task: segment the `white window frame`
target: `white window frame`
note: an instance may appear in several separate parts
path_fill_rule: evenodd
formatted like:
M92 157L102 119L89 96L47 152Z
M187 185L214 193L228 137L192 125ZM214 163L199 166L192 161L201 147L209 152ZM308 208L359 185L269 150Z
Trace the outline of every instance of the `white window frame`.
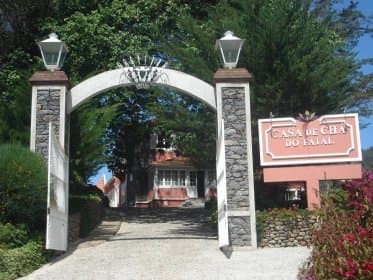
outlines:
M157 186L159 187L166 188L170 188L187 187L188 185L187 174L188 170L182 169L158 169L157 180Z

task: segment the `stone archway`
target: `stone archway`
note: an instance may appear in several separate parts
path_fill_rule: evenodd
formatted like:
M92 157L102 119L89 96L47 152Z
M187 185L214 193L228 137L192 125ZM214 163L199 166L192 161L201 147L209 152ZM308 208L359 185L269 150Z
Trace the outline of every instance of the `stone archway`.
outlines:
M214 77L215 87L191 75L175 70L159 68L163 75L150 83L155 86L165 86L177 89L203 102L217 112L217 178L218 200L219 246L257 247L255 214L252 153L249 80L251 76L246 69L221 69L216 72ZM111 89L134 85L124 74L126 67L114 70L107 71L90 78L70 89L68 78L64 72L60 71L48 72L50 71L36 72L30 79L32 86L32 102L30 149L40 153L48 160L48 126L51 121L55 127L59 143L67 152L69 145L69 114L86 100Z

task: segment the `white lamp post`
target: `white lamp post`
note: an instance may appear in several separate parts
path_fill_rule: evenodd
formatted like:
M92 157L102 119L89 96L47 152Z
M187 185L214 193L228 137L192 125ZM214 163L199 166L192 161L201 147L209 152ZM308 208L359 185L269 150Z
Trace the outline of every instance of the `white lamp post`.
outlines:
M58 35L54 33L50 33L52 34L49 34L49 38L39 42L37 42L41 52L44 64L47 70L53 71L56 70L60 70L62 66L66 56L68 49L65 43L58 39Z
M235 36L233 32L229 31L228 31L224 33L224 37L218 40L216 40L215 48L220 51L223 60L224 66L224 68L228 68L231 69L236 67L239 57L241 50L245 40L239 38Z

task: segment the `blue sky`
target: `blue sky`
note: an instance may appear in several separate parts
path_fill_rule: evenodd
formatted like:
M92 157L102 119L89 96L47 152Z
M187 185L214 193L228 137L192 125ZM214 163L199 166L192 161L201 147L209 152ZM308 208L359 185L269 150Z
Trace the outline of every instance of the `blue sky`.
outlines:
M366 149L373 146L373 116L369 118L361 118L361 122L368 124L368 127L360 130L362 149ZM366 35L360 39L359 43L356 49L358 58L364 58L373 57L373 38ZM360 0L359 4L359 8L366 16L373 15L373 0ZM369 65L362 68L363 72L367 74L373 72L373 66ZM349 1L345 1L343 2L349 3Z
M368 124L368 126L360 131L362 149L366 149L373 146L373 116L369 118L360 118L360 122L364 124ZM366 35L360 39L359 43L356 49L358 59L364 58L373 57L373 38ZM373 0L359 0L359 8L366 16L373 15ZM93 176L89 179L89 183L95 184L104 173L107 179L111 178L111 173L106 166L99 170L97 175ZM362 68L362 71L366 74L373 72L373 65L367 65ZM348 5L349 1L343 1L342 5Z

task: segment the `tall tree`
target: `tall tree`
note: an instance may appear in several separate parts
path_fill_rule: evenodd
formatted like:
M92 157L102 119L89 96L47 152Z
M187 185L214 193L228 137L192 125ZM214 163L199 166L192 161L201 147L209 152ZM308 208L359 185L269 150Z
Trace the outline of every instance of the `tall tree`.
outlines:
M257 118L268 117L271 113L276 116L294 116L307 109L320 114L344 112L348 109L361 109L360 113L371 115L372 108L368 101L372 98L372 76L364 75L358 70L361 65L350 48L360 35L365 23L360 13L356 11L356 5L351 5L348 9L338 13L334 8L334 1L276 0L272 1L250 0L235 0L233 1L221 1L209 11L207 20L201 21L194 20L188 15L178 21L178 33L167 35L164 41L164 50L177 60L183 69L209 81L218 65L217 54L213 48L215 39L221 37L224 31L231 30L238 36L247 40L244 46L238 66L246 67L253 75L251 83L251 98L252 104L254 145L258 145L256 123ZM256 156L256 166L258 166L258 156ZM254 148L254 152L259 148Z
M100 72L115 68L117 61L128 55L149 53L168 58L175 69L181 69L210 82L219 63L217 54L213 47L215 39L221 37L224 31L231 29L239 36L247 39L239 64L253 73L252 94L255 133L255 119L267 116L271 112L277 116L294 115L307 109L321 114L359 108L361 113L370 114L372 109L367 100L372 97L372 76L360 74L358 70L362 62L357 61L351 49L361 34L372 31L366 20L358 10L355 1L344 9L335 10L337 0L237 0L229 1L141 0L39 1L17 0L11 1L5 0L0 3L0 39L10 44L0 44L0 141L20 141L26 144L29 124L30 88L26 80L36 68L42 69L34 39L55 30L68 45L70 49L64 68L74 84ZM97 142L97 151L102 151L108 143L107 137L116 130L116 149L120 143L120 132L133 131L132 140L151 131L149 120L156 118L159 126L169 133L174 129L180 147L190 147L184 151L197 159L199 151L210 151L210 143L214 148L214 114L197 102L183 98L179 99L176 92L136 92L131 88L102 96L82 107L72 115L72 161L76 162L82 181L95 169L92 165L94 161L93 144ZM147 112L148 116L137 122L129 118L121 122L122 116L131 114L130 106L140 105L140 113ZM104 114L102 105L112 106L116 101L121 104L117 107L111 107ZM129 96L145 97L131 105ZM192 128L202 133L191 136L188 132ZM179 121L176 117L185 118L185 122ZM193 151L193 145L201 145ZM169 100L163 104L160 100Z
M271 1L251 1L238 0L234 1L220 1L216 7L209 11L209 20L202 22L195 21L189 16L180 20L178 26L181 31L177 36L172 34L167 37L165 49L181 62L184 68L210 81L217 65L216 54L213 49L214 40L222 35L224 31L231 29L239 36L247 39L240 60L240 65L249 69L252 75L254 114L255 118L268 116L271 111L276 115L294 115L307 109L315 111L319 114L334 112L343 109L344 102L348 99L354 101L356 80L358 73L359 64L354 60L354 54L346 50L347 45L357 38L350 34L357 34L340 27L337 33L336 27L340 21L331 25L319 20L312 12L311 1L294 0L288 1L281 0ZM340 17L344 23L352 21L356 25L354 17Z

